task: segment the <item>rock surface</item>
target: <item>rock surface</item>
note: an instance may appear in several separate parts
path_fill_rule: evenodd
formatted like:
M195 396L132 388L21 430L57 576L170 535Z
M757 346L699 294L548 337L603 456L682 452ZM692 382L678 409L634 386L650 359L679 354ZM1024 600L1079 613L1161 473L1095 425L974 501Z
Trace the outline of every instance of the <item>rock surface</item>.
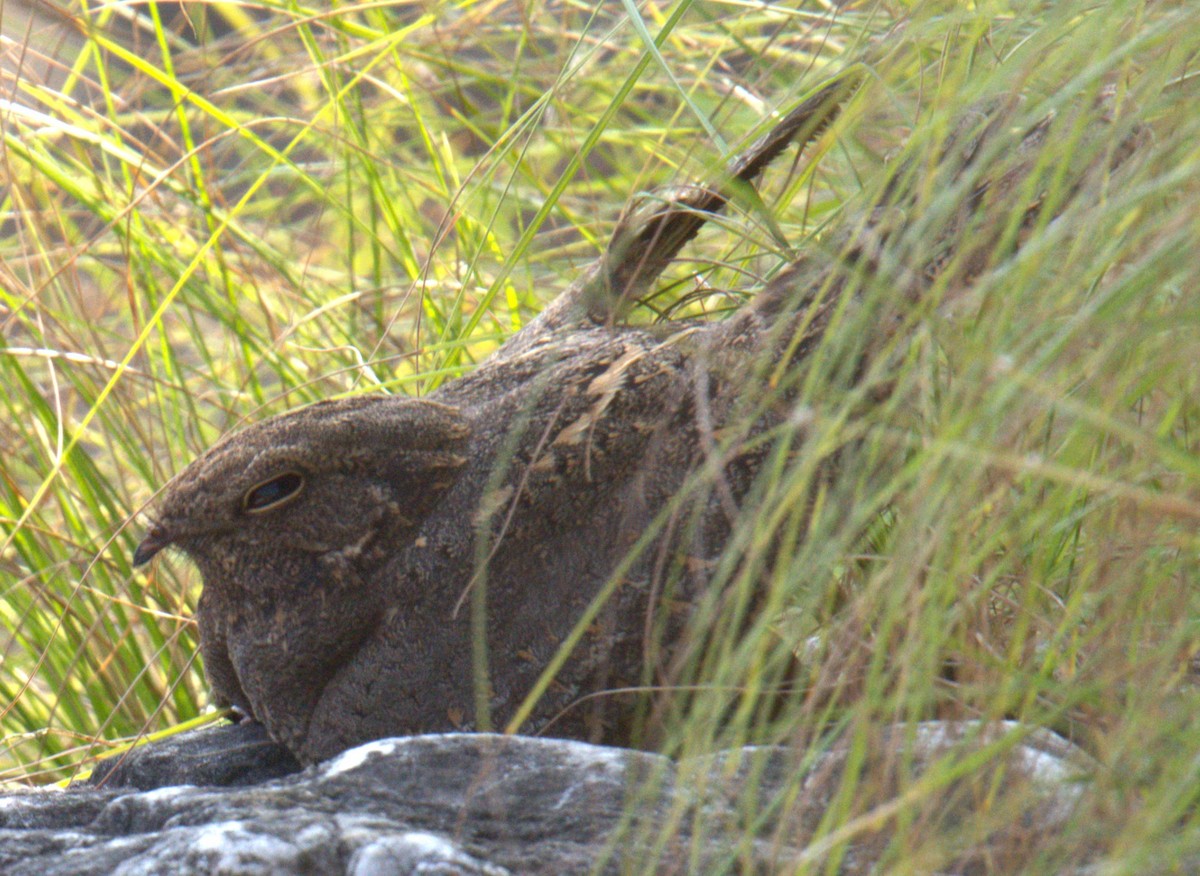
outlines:
M285 749L271 740L263 725L249 720L234 725L210 727L173 737L156 744L138 746L123 754L95 764L87 783L96 786L125 786L143 791L173 785L228 786L249 786L298 772L303 768Z
M823 855L810 840L840 782L848 748L836 744L818 755L781 747L747 748L675 761L660 755L559 740L479 734L430 735L376 741L292 775L265 778L289 767L251 725L203 731L153 746L91 785L0 794L0 873L16 876L81 876L85 874L417 874L445 876L508 874L774 872ZM1009 724L935 723L884 728L870 747L871 794L892 792L878 777L899 763L910 778L965 752L998 751L983 773L1003 776L1002 794L1021 794L1022 844L1036 831L1052 831L1070 816L1082 787L1072 779L1088 767L1087 758L1058 736ZM855 843L842 858L841 873L866 872L881 845ZM957 794L952 782L943 795L952 820L970 816L970 795ZM971 873L977 857L967 853L953 872Z

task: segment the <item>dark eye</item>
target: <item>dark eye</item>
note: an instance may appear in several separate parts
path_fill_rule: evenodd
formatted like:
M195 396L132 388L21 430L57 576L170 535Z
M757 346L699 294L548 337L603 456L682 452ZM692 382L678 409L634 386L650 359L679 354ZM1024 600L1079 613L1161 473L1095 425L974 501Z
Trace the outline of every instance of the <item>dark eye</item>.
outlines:
M286 472L267 481L249 490L243 500L243 509L248 512L258 512L268 510L281 504L298 495L304 483L304 479L302 475L296 472Z

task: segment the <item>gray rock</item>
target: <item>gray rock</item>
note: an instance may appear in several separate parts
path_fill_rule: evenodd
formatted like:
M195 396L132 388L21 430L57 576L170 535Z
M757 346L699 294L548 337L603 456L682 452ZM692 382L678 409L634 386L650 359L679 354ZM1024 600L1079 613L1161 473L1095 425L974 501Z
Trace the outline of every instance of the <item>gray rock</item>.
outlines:
M302 767L287 750L270 739L263 725L247 720L235 725L209 727L175 736L151 745L143 745L96 765L87 783L96 786L126 786L144 790L179 784L227 786L252 785L298 772Z
M822 858L822 848L809 842L847 763L847 747L837 744L814 756L784 747L747 748L675 761L660 755L562 740L463 734L418 736L371 742L298 773L249 785L230 764L204 763L199 751L228 749L243 759L255 733L234 727L184 740L176 770L163 769L172 747L128 762L99 786L0 794L0 873L16 876L82 876L86 874L420 874L428 876L645 872L769 872ZM874 780L894 761L916 775L955 752L997 746L1006 782L1030 807L1019 825L1027 843L1031 826L1052 831L1070 815L1081 792L1073 778L1089 763L1073 746L1042 730L1021 738L1016 724L935 723L881 729L867 764L875 794L888 789ZM841 873L866 872L878 848L867 842L854 845L842 859ZM969 818L969 805L947 788L948 819ZM146 790L153 781L191 778L210 785L173 784ZM970 854L954 872L972 873Z

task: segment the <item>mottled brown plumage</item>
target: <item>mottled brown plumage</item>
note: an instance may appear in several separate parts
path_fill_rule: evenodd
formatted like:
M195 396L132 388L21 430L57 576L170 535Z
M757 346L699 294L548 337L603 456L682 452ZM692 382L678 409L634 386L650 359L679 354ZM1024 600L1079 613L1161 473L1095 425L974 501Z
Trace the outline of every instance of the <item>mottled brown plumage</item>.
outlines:
M314 762L372 737L477 727L470 601L479 593L486 602L488 709L494 726L506 723L599 589L696 468L731 403L731 365L757 344L763 321L749 317L716 325L674 324L653 330L619 326L622 314L725 198L720 189L693 188L628 216L603 259L477 370L423 399L368 396L320 403L253 425L224 439L173 479L150 511L154 521L134 560L141 564L171 544L195 561L205 581L197 615L206 670L216 696L258 720L302 761ZM569 709L581 695L640 682L647 614L660 608L651 599L653 550L632 568L525 726L559 735L612 740L619 731L603 697ZM821 90L730 166L729 180L750 181L792 141L812 137L854 85L843 81ZM729 522L720 502L699 500L698 524L672 540L672 548L707 558L719 549ZM753 467L733 459L720 467L726 501L744 493ZM670 595L667 630L678 631L686 620L687 582Z
M660 514L674 518L631 566L522 729L622 742L621 699L589 694L660 679L704 580L705 561L718 554L759 460L721 440L738 402L753 391L746 368L773 342L772 325L803 309L812 290L824 289L824 305L798 323L808 335L786 349L801 359L821 332L846 276L870 264L888 231L882 219L855 226L856 239L840 245L841 261L811 255L780 274L752 305L724 322L633 328L620 323L626 306L645 291L709 213L722 207L730 180L749 181L790 142L814 137L855 84L847 79L822 89L731 165L728 180L712 189L689 189L626 218L603 259L477 370L423 399L370 396L319 403L251 426L222 440L170 482L150 511L154 522L134 559L143 563L171 544L195 561L205 582L197 614L206 669L216 696L256 719L301 760L310 763L377 736L474 728L483 703L494 727L507 723L585 609ZM482 598L488 690L478 699L471 603ZM693 559L667 594L655 569L664 552ZM713 489L673 504L688 479L703 468ZM664 654L648 669L646 632L655 629ZM913 295L942 267L940 258L924 272L915 269ZM960 163L969 164L978 143L970 139ZM980 188L968 210L986 200Z

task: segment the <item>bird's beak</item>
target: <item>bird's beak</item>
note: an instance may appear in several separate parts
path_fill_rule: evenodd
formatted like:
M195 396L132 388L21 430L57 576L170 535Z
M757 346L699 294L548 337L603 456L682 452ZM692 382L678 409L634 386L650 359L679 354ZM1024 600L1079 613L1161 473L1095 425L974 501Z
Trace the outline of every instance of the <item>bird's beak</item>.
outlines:
M143 565L148 562L164 548L173 541L168 531L157 525L153 525L149 530L144 538L135 551L132 562L135 567Z

